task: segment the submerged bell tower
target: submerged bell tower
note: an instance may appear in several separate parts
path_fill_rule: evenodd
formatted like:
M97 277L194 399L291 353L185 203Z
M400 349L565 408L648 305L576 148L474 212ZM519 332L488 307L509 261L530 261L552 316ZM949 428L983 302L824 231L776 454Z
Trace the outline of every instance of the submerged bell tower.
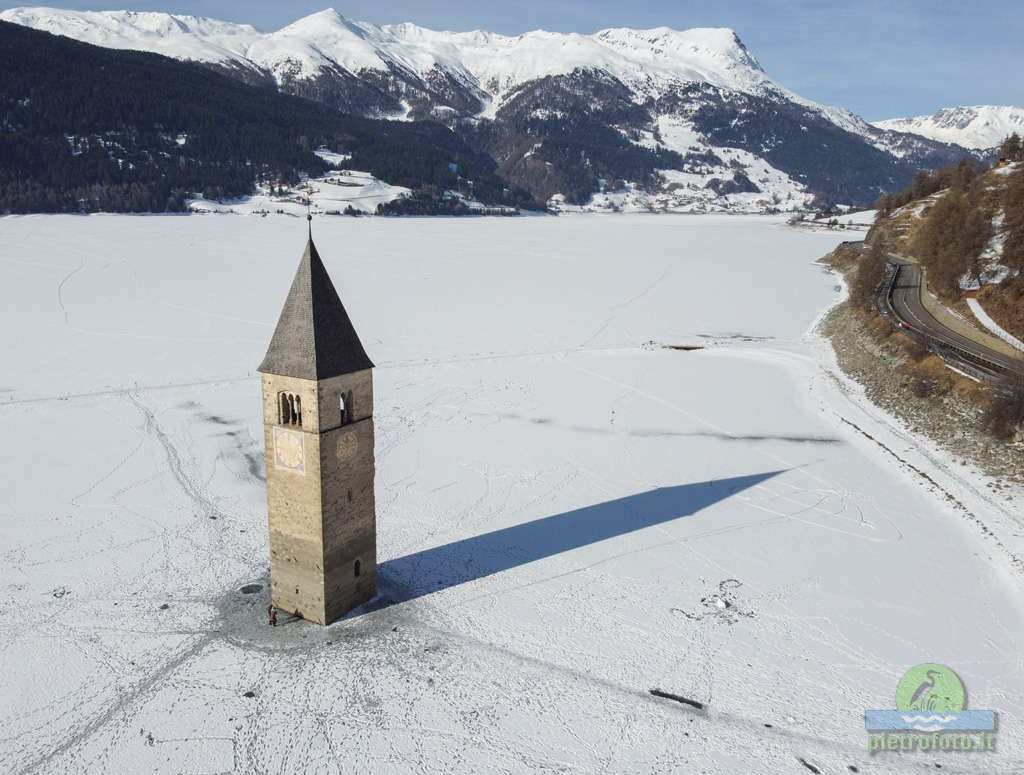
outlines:
M272 604L280 610L326 625L376 595L376 530L372 366L310 236L264 359L261 365L270 548Z

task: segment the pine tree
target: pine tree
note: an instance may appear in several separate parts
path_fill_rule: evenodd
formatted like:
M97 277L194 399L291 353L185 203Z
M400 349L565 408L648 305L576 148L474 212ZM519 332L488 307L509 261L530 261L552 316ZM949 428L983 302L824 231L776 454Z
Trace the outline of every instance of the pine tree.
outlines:
M950 185L961 190L966 190L977 175L977 171L973 163L969 159L964 159L953 168L950 177Z
M857 271L851 286L851 300L854 305L869 309L873 304L875 296L885 277L887 259L884 247L881 240L875 240L868 254L862 257L858 264Z
M940 198L927 212L913 240L913 251L927 270L929 280L940 293L947 296L956 297L959 293L959 280L973 268L987 238L987 227L983 227L981 214L972 215L972 203L962 190L955 188Z
M1022 151L1022 142L1020 137L1015 131L1001 143L998 153L1000 158L1012 161L1019 161L1024 160L1024 151Z
M1002 202L1003 206L1005 237L1002 260L1005 265L1024 273L1024 168L1015 171L1010 175L1003 193Z

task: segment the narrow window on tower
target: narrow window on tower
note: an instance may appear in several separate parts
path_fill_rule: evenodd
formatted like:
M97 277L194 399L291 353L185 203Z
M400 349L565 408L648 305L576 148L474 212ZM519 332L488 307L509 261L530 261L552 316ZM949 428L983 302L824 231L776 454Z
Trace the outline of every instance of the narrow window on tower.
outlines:
M340 411L340 424L343 425L347 424L348 420L347 411L346 400L344 395L339 395Z
M357 559L354 564L354 576L358 578L361 574L361 560Z
M284 425L291 425L302 426L301 402L300 397L290 393L283 392L279 394L279 424Z

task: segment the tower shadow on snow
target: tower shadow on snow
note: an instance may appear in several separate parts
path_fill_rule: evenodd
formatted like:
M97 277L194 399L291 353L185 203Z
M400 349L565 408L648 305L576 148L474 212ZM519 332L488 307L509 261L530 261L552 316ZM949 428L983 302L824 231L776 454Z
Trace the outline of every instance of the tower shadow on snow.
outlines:
M591 544L692 515L739 492L759 484L784 472L778 470L762 473L656 489L485 533L389 560L379 565L380 597L363 608L364 612L385 608Z

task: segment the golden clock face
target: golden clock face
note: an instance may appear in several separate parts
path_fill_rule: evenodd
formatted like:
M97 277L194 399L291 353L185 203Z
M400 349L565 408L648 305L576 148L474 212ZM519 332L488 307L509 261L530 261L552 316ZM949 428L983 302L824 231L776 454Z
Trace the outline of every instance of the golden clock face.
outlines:
M337 454L338 458L342 461L347 462L351 460L356 456L358 449L358 441L355 432L346 432L338 439Z
M290 470L301 473L305 472L304 457L304 434L278 427L274 427L275 468Z

